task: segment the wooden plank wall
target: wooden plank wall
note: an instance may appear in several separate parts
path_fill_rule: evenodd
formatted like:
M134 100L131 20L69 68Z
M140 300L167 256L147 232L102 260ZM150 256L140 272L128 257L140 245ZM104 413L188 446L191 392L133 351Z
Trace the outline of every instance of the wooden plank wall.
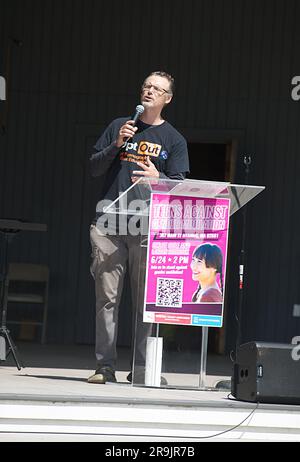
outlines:
M88 231L101 181L90 179L87 160L93 144L103 128L115 117L132 112L137 103L140 84L149 71L157 69L166 69L176 77L177 89L175 98L167 114L168 119L187 136L201 131L243 133L238 142L235 182L244 183L243 154L251 154L252 161L249 183L266 185L266 191L247 207L247 248L248 262L243 311L243 340L289 341L293 335L300 335L300 320L292 316L293 303L300 303L299 275L298 264L300 249L298 237L299 219L298 199L300 102L291 101L291 77L300 74L300 32L299 28L300 6L298 0L190 0L186 1L162 0L151 2L116 0L0 0L0 74L8 78L8 102L0 102L0 117L6 124L6 131L0 137L0 217L19 217L48 224L48 233L24 233L17 236L11 250L11 258L23 261L48 262L51 272L48 342L92 343L94 332L93 286L89 276L89 246ZM228 343L233 343L235 334L234 311L237 305L237 265L241 239L241 215L233 219L226 322ZM128 343L128 325L124 316L125 327L121 334L121 342ZM10 50L10 70L5 58ZM18 46L12 39L22 40L22 46Z

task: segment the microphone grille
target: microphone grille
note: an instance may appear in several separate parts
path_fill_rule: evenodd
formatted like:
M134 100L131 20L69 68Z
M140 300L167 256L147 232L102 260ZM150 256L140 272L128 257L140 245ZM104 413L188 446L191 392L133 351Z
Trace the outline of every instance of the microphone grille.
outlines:
M141 114L143 113L145 108L144 107L143 105L137 105L136 108L136 113L137 111L140 115Z

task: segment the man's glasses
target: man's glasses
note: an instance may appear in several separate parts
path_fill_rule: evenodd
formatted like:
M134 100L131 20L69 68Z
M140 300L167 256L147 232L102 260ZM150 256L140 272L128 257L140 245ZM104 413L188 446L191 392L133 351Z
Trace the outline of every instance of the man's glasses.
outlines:
M162 95L164 93L170 93L170 92L166 90L156 86L149 83L150 84L145 84L142 86L142 90L143 92L146 91L153 89L153 93L155 93L157 95Z

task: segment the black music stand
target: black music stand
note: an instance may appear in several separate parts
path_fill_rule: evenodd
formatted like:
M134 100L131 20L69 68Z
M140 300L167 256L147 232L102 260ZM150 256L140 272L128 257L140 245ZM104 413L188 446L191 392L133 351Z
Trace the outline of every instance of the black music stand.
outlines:
M3 257L0 268L0 310L1 314L0 337L4 337L4 344L2 345L4 352L0 352L0 360L5 360L11 352L12 353L18 370L25 366L18 360L17 353L17 348L12 339L6 325L7 309L7 303L5 299L5 294L8 282L8 275L9 259L8 255L9 245L17 233L22 230L35 231L46 231L47 229L46 225L37 223L29 223L16 220L7 220L0 219L0 234L4 235ZM8 343L9 347L6 352L6 345L5 341ZM1 349L1 343L0 345L0 351Z

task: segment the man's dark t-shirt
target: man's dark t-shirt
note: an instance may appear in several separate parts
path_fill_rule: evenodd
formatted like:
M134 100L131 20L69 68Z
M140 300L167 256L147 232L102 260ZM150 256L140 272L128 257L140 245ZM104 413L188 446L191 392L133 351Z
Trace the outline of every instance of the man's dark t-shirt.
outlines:
M160 178L184 179L189 170L189 163L186 140L172 125L165 121L160 125L148 125L139 120L136 125L138 129L135 135L127 142L123 144L121 148L116 147L114 143L118 135L120 128L131 117L115 119L107 128L94 146L97 152L90 157L92 176L103 176L105 174L101 199L115 200L120 194L132 185L132 181L133 171L143 170L136 162L145 163L148 156L160 174Z

